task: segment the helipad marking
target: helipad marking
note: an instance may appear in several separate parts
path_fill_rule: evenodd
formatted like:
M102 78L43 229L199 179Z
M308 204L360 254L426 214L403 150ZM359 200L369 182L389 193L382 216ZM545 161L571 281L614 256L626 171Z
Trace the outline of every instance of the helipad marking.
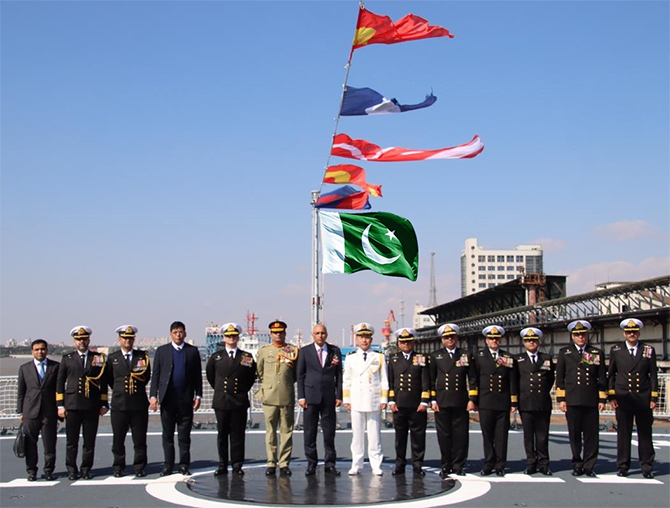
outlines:
M4 488L9 487L9 488L22 487L52 487L60 482L57 480L51 481L39 480L41 481L30 482L26 479L15 479L8 482L4 482L0 483L0 488Z
M577 480L583 483L608 484L645 484L652 485L650 484L663 485L663 482L655 479L636 478L624 477L619 477L614 474L606 474L604 475L599 475L596 477L577 478Z
M471 481L469 482L462 482L460 488L454 492L449 491L435 496L404 501L374 502L375 507L382 508L394 508L400 505L407 505L413 508L435 508L465 502L485 495L492 488L488 481ZM165 477L163 482L150 482L146 487L147 493L160 500L173 504L196 508L220 508L224 507L239 508L240 503L226 500L211 500L192 497L177 490L176 486L181 480L171 480L170 477ZM193 477L213 473L213 469L194 471ZM367 506L367 504L349 504L346 506ZM266 467L263 465L252 466L246 469L256 467Z
M480 481L494 483L566 483L563 479L553 476L549 477L541 476L534 477L521 473L511 473L506 475L503 477L499 477L494 475L485 477L479 476L481 475L468 474L464 477L461 477L450 475L450 478L455 479L463 479L463 482L475 482Z

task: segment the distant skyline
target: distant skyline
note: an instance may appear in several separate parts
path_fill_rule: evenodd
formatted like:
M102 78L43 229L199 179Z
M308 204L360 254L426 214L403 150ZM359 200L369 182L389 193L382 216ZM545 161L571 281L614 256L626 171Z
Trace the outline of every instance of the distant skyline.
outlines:
M0 143L0 343L31 337L69 343L69 330L80 323L92 327L94 344L113 345L116 327L130 322L139 328L139 337L167 337L172 320L185 321L190 338L203 345L207 323L235 321L243 325L247 310L256 313L261 332L276 317L287 321L289 338L299 329L309 338L311 242L310 191L319 188L328 153L357 15L357 0L308 2L271 1L165 2L3 2L0 23ZM379 343L382 320L404 300L407 326L415 302L429 303L430 251L435 251L438 303L460 297L460 256L466 238L475 237L485 249L508 249L520 244L542 244L546 274L567 276L568 295L592 291L598 282L641 280L670 274L670 3L657 1L467 1L366 1L367 10L397 19L411 12L449 29L456 37L356 49L349 76L350 86L370 87L405 104L420 102L431 89L439 100L421 111L374 117L347 117L340 120L338 132L385 146L434 149L465 143L477 133L487 148L476 159L364 164L369 182L383 185L383 198L371 198L372 211L387 211L410 219L418 235L420 257L417 282L366 273L325 276L324 318L332 339L340 341L354 323L367 320L375 326Z

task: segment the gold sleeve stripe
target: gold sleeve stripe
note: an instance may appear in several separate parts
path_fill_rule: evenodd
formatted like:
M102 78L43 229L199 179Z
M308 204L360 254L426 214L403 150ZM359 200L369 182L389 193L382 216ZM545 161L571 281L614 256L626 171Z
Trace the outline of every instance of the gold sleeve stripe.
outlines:
M428 391L423 391L425 392L421 392L421 398L429 398L430 394Z
M381 395L382 398L387 398L388 396L388 390L382 390Z
M653 397L658 398L659 396L659 392L653 391L651 393L651 397Z
M349 398L350 396L350 390L344 390L343 393L343 397L345 398Z
M602 391L599 391L599 398L603 399L606 398L606 392Z
M388 394L390 397L394 397L395 396L395 392L394 390L390 390L388 393Z
M56 393L56 401L60 401L64 400L64 394L62 393Z
M477 396L478 394L478 389L473 389L475 390L469 390L469 395L472 396Z
M108 399L108 395L106 394L101 394L100 399L103 401L107 401Z
M512 395L511 398L511 402L513 403L518 402L518 396L516 395Z
M557 388L556 391L556 396L559 397L565 397L566 392L565 391L564 389Z
M435 396L436 395L436 391L434 390L431 391L431 396Z
M615 390L614 389L610 389L608 392L609 395L613 395L615 394Z

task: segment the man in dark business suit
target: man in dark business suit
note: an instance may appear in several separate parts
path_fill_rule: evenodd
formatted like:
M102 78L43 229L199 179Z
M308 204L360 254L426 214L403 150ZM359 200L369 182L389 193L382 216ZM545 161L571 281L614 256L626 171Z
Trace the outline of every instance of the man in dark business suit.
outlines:
M217 420L217 444L219 460L218 468L214 472L215 476L228 475L229 451L233 474L240 476L244 475L242 468L245 456L245 433L247 418L247 411L250 405L248 394L254 384L256 376L256 364L251 353L238 349L237 345L242 328L236 323L227 323L222 326L225 347L211 356L207 362L206 371L207 380L214 390L212 404Z
M538 471L546 476L552 475L549 466L549 430L552 407L552 401L550 393L554 383L555 374L551 356L539 351L539 344L544 332L537 328L529 327L521 330L520 333L526 352L516 356L517 371L519 378L519 412L523 423L524 443L527 460L525 474L532 475Z
M55 479L53 472L55 467L58 411L56 401L56 385L59 366L59 362L47 359L48 351L48 345L45 340L37 339L30 344L33 360L22 365L19 370L18 380L17 411L26 434L25 447L25 458L28 481L36 481L38 453L37 443L40 432L42 436L44 452L44 475L46 480L51 481Z
M67 479L74 481L81 477L84 481L92 478L91 470L94 460L95 445L100 416L108 412L108 389L106 371L106 356L102 353L89 351L91 329L84 325L75 327L70 331L76 350L63 356L58 372L56 398L58 406L58 416L66 420L66 465L69 474ZM77 467L77 459L80 430L83 436L82 459L80 468Z
M326 342L328 334L325 326L317 323L312 330L313 343L301 348L297 368L297 380L299 404L303 409L305 455L308 461L308 466L304 475L311 476L315 474L318 461L317 448L317 438L319 418L323 432L325 454L324 461L326 473L339 476L339 471L335 468L336 456L335 444L336 416L335 408L342 404L342 365L340 348Z
M175 461L174 430L177 428L180 455L179 460L179 474L189 475L191 434L194 413L200 406L202 395L202 373L200 355L197 348L185 342L187 336L185 326L181 321L174 321L170 327L171 342L158 348L155 355L150 392L150 409L156 412L160 403L162 430L162 440L164 455L164 462L160 475L165 476L172 474Z
M120 350L112 353L108 356L108 382L112 389L111 412L111 421L113 433L113 442L112 446L114 477L123 477L126 464L126 455L125 440L129 429L131 430L134 449L133 468L137 477L146 477L147 454L148 402L146 390L151 375L149 358L147 352L132 348L138 329L132 325L124 325L117 328L116 332L119 336Z

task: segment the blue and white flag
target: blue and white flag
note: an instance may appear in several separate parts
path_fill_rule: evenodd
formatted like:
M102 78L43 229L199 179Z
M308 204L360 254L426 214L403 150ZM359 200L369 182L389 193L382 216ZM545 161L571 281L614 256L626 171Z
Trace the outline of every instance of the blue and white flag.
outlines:
M342 106L340 116L354 116L397 113L430 107L438 98L432 94L427 95L425 100L421 103L412 105L402 105L394 98L390 100L370 88L355 88L348 85L344 93Z

